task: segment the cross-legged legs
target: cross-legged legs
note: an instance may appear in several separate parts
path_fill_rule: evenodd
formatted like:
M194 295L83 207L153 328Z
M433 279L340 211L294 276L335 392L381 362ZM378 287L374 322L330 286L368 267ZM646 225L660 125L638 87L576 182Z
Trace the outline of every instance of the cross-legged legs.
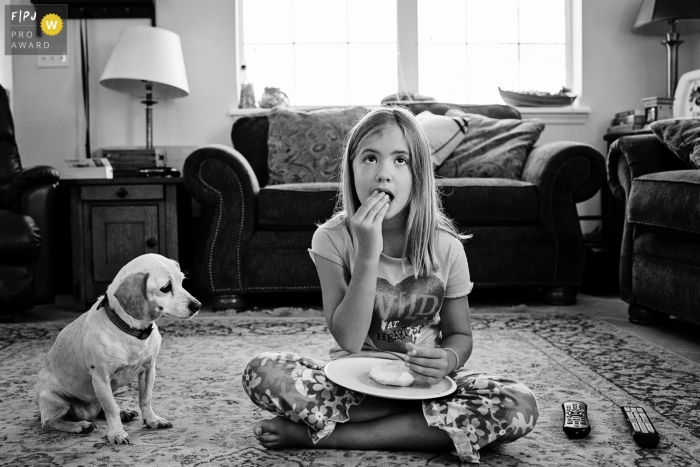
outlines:
M451 375L458 383L457 392L451 396L430 401L398 401L365 396L334 384L325 377L323 367L326 362L290 353L268 352L255 356L247 365L243 375L243 385L251 400L258 406L278 416L255 424L254 431L262 446L273 449L287 447L328 448L348 449L455 450L462 460L473 462L478 461L478 449L495 442L511 442L527 434L534 428L538 415L536 399L529 389L516 381L489 374L459 370Z

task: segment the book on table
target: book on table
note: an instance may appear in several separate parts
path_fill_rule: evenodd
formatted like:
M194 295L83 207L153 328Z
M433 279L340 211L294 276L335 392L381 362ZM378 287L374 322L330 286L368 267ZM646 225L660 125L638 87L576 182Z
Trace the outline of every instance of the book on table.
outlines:
M645 108L646 120L647 123L651 123L655 121L673 118L673 110L674 98L664 97L650 97L642 99Z
M647 123L646 109L632 109L627 111L617 112L611 122L607 132L609 134L630 133L634 131L643 129Z
M92 159L72 160L65 160L64 166L59 170L61 179L113 179L113 169L108 159L104 158L90 158Z
M640 116L644 116L645 114L645 110L643 109L632 109L627 111L617 112L614 116L615 119L623 119L631 117Z
M108 158L114 170L114 176L118 177L141 176L139 169L146 168L165 167L165 151L159 148L141 148L111 147L98 149L98 153L100 157Z

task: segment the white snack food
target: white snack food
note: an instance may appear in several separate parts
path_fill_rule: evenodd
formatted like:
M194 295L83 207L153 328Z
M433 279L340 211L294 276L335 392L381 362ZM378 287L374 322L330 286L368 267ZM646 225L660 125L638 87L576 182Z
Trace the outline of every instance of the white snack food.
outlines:
M384 385L399 386L404 387L412 385L414 381L414 377L410 374L407 363L399 360L391 360L374 365L370 369L369 376L377 382Z

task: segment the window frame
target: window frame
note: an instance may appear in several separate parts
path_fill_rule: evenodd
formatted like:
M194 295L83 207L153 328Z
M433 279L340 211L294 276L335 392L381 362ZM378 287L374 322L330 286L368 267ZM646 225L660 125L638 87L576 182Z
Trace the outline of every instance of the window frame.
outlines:
M590 110L582 105L582 0L564 0L566 13L566 85L578 97L572 106L561 108L518 108L524 116L537 116L549 123L562 124L572 123L577 124L585 123ZM417 0L397 0L397 31L398 69L397 84L401 92L418 93L419 86L418 69L418 35ZM235 0L234 23L236 28L235 41L235 64L236 74L234 78L236 93L235 105L238 106L239 95L238 94L240 69L244 55L243 35L244 31L242 0ZM266 109L234 109L229 113L234 116L263 111ZM295 106L301 108L306 106Z

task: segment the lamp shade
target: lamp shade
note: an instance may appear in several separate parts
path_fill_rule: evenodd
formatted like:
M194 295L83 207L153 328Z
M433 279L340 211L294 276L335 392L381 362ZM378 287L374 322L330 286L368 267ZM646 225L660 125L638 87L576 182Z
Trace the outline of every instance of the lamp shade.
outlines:
M685 34L700 31L700 1L696 0L643 0L638 13L633 29L634 32L639 34L664 36L669 30L668 21L677 21L676 30L678 33Z
M189 95L189 89L180 37L174 32L161 28L145 26L137 26L124 28L109 58L100 80L101 84L110 89L140 97L146 97L146 87L144 82L152 82L152 96L155 100L183 97Z

